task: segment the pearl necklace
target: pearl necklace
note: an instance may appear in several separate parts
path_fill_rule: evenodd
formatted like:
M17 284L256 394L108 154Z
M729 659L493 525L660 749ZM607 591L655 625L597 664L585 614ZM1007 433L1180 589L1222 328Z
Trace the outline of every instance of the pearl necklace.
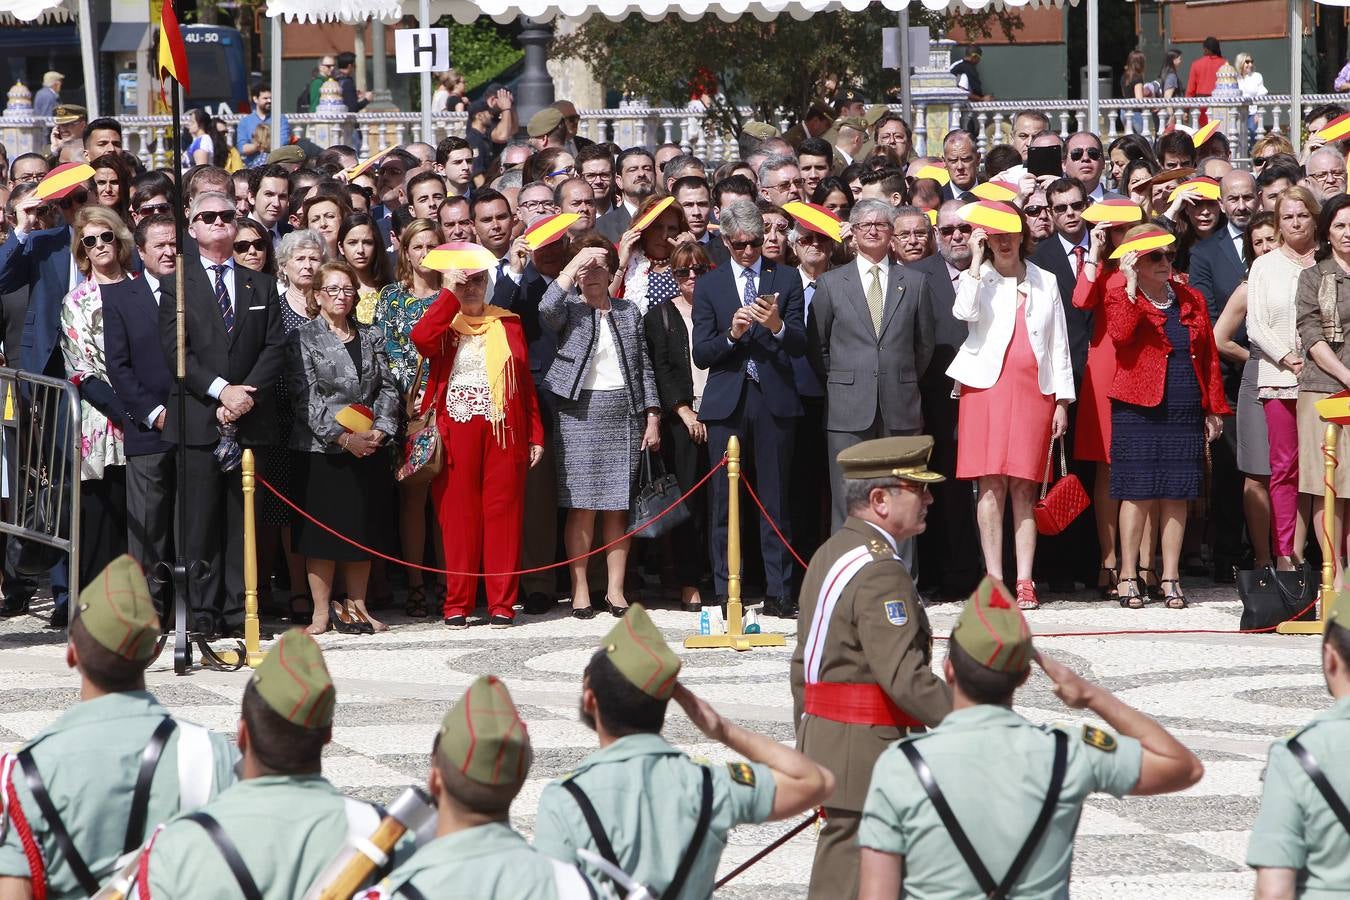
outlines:
M1165 300L1160 302L1149 296L1147 292L1140 288L1139 291L1157 310L1165 310L1171 307L1175 300L1175 295L1168 284L1165 288L1166 293Z

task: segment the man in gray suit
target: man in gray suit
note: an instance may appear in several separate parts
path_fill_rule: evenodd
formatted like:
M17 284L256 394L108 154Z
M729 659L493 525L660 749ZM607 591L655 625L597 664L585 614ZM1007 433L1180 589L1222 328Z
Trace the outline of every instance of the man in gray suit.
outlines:
M596 230L616 244L627 230L643 201L654 192L656 181L655 159L644 147L633 147L622 152L617 159L616 166L620 202L596 221Z
M826 423L833 501L833 527L840 528L846 515L842 474L836 458L840 451L874 437L920 434L923 424L918 382L933 355L935 343L933 305L924 275L889 261L889 249L897 216L912 211L905 207L897 209L880 200L861 200L853 207L850 222L858 252L856 260L822 275L812 301L813 346L819 349L821 370L826 374ZM902 557L912 564L913 558L902 551Z

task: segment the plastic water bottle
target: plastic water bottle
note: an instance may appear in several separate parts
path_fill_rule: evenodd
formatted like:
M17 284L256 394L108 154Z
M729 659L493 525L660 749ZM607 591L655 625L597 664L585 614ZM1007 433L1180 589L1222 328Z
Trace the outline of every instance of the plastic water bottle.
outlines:
M710 612L706 607L701 612L699 618L699 635L710 635L712 632L712 626Z

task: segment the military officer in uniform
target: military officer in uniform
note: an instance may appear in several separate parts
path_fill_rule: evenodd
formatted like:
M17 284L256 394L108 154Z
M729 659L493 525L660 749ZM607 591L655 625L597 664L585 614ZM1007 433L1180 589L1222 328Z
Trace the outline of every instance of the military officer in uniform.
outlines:
M1321 662L1326 686L1336 702L1291 737L1274 743L1270 749L1260 810L1252 830L1246 862L1257 869L1256 891L1261 900L1291 900L1295 897L1343 897L1350 893L1350 815L1345 808L1350 802L1350 594L1338 592L1326 613Z
M301 897L353 834L368 838L378 827L380 816L373 806L348 800L321 774L321 752L331 739L336 692L315 639L297 628L284 634L268 652L244 689L236 743L243 754L241 780L197 813L174 820L153 839L139 878L140 900L291 900ZM404 858L411 852L410 839L398 848Z
M1028 623L1005 586L987 575L964 607L953 630L942 670L953 691L953 709L933 731L903 739L883 752L873 771L858 837L861 849L861 900L894 900L897 896L948 897L1006 896L1067 897L1074 836L1086 796L1100 790L1116 796L1161 794L1182 790L1196 783L1204 772L1200 760L1159 724L1048 657L1036 656ZM1014 693L1028 678L1033 658L1038 661L1062 701L1073 709L1089 709L1118 732L1119 736L1090 724L1072 730L1034 725L1011 710Z
M926 510L933 500L927 486L944 478L926 468L933 442L929 436L879 438L857 444L837 455L844 479L848 519L813 557L801 587L797 642L790 669L799 750L834 772L838 788L825 808L826 821L819 834L809 894L813 898L853 897L858 885L857 828L873 765L887 745L903 736L938 724L951 708L950 690L932 671L932 631L912 578L897 553L897 543L923 531Z
M590 900L593 889L574 866L549 858L528 844L509 824L510 806L526 780L533 756L529 735L505 685L494 676L480 676L444 718L432 748L432 766L427 783L437 808L436 839L425 845L362 900L445 898L463 894L471 884L473 897L483 900Z
M635 603L604 639L586 667L582 685L581 716L596 733L602 749L586 758L574 772L546 786L539 800L534 839L536 848L561 861L577 862L577 849L591 850L664 900L701 900L710 896L728 830L737 825L783 819L823 803L834 785L829 772L793 750L727 720L676 680L682 666L641 605ZM665 741L660 732L672 697L704 735L746 759L719 765L696 763ZM610 884L610 879L583 862L580 868L598 884Z
M147 583L137 562L126 554L116 559L81 592L69 634L65 661L81 675L80 701L15 754L0 757L0 898L44 897L57 899L89 896L113 874L117 859L136 850L160 823L201 804L233 782L236 754L223 737L173 718L146 688L144 672L153 658L160 634L159 621Z

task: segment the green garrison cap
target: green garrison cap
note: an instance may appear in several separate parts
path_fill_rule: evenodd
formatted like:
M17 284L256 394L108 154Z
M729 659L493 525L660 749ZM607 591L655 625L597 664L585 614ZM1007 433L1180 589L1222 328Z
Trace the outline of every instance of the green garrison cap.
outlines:
M553 107L545 107L534 114L528 121L526 128L529 137L536 138L544 137L556 129L562 123L564 116L559 110Z
M125 554L113 560L79 595L78 618L84 628L97 643L119 656L132 661L147 662L153 657L160 634L159 619L146 580L138 563L130 556Z
M848 127L863 133L866 133L869 127L867 120L861 116L848 116L835 119L835 127Z
M318 644L312 636L297 628L287 631L274 645L257 668L252 681L259 695L268 706L292 724L311 729L327 728L332 724L335 705L335 689Z
M845 478L860 480L891 477L923 483L943 482L946 478L939 473L928 470L927 465L933 445L933 437L925 435L880 438L861 442L840 452L837 459Z
M1350 591L1342 590L1334 594L1329 603L1324 603L1323 615L1324 623L1324 631L1326 626L1333 622L1345 628L1350 628Z
M444 716L439 734L438 752L445 762L473 781L491 786L524 784L532 759L532 749L526 725L520 716L505 684L495 676L488 675L477 678L458 702Z
M780 132L778 128L770 124L757 121L752 121L745 124L742 129L742 133L750 137L761 140L780 137Z
M951 640L960 645L976 662L996 671L1008 673L1022 673L1029 669L1033 653L1032 634L1023 614L1004 584L991 576L985 576L964 607L952 631Z
M623 617L604 638L602 645L611 661L624 677L644 693L658 700L668 700L673 692L682 663L678 656L671 650L641 604L633 603Z

